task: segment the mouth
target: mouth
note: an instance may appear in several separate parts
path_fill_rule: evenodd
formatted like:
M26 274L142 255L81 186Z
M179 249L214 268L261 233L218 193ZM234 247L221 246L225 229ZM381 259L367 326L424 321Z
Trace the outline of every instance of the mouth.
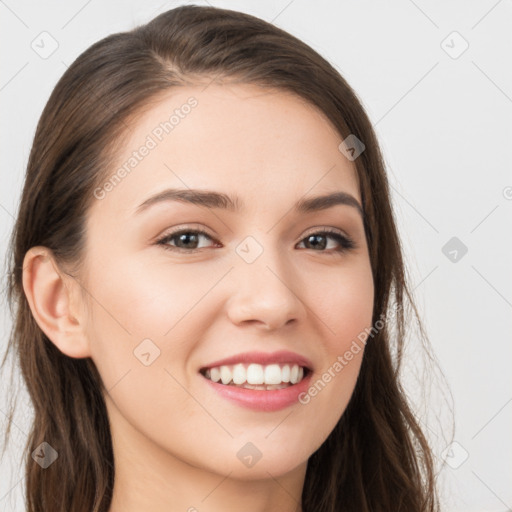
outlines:
M293 363L273 363L269 364L247 363L236 363L238 364L223 365L201 368L199 372L203 377L215 383L227 386L245 389L268 391L282 389L291 387L301 382L308 377L312 370L308 367Z
M299 400L300 395L305 393L310 385L314 370L312 361L305 356L286 350L282 350L275 352L267 352L255 351L242 353L211 362L207 365L199 368L198 372L209 388L223 398L241 407L263 412L277 411L295 405Z

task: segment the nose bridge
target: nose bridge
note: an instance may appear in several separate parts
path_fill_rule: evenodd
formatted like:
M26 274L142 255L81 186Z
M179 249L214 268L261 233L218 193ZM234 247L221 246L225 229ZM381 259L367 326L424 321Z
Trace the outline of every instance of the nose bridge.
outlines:
M285 286L282 280L287 281L287 258L288 256L274 233L265 233L262 231L247 236L236 246L235 252L238 257L235 264L235 267L240 275L257 283L266 277L266 281L272 276L272 280L276 284L278 288Z
M236 285L236 289L231 297L229 313L233 321L238 322L246 320L257 320L275 328L299 316L303 307L293 288L291 267L287 261L287 255L271 233L260 232L253 235L249 235L238 244L235 249L236 256L233 275Z

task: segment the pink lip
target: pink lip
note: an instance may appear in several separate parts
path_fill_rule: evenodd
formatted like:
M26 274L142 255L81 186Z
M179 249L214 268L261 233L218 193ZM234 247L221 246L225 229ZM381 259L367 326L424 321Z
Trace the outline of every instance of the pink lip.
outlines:
M263 365L266 365L274 363L285 363L296 364L307 368L311 370L313 369L313 364L309 359L305 357L290 351L283 350L271 353L261 352L248 352L236 355L220 360L215 361L201 368L201 370L208 368L216 367L224 365L231 365L239 363L255 363Z
M264 390L256 390L241 388L235 386L218 383L212 381L203 376L202 377L214 390L222 396L244 407L255 410L262 411L274 411L282 409L298 402L299 395L306 392L310 384L312 373L310 370L300 382L286 388L268 391Z

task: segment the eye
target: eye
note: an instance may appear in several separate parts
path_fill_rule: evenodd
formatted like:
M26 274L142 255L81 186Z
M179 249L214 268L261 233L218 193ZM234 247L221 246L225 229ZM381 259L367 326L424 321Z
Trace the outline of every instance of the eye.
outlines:
M191 253L199 251L198 242L201 237L214 240L206 231L195 229L182 229L168 234L157 240L156 244L168 250ZM334 248L334 252L341 253L354 249L356 245L353 240L335 230L325 229L324 230L312 233L306 236L300 243L306 243L307 249L311 248L316 249L321 248L316 252L325 252L330 253L333 251L326 251L327 243L328 239L334 240L339 248ZM171 246L170 242L177 242Z
M325 249L327 245L327 240L330 239L335 240L339 247L334 249L335 252L342 253L354 249L356 245L353 240L337 231L336 230L324 229L324 230L307 235L301 242L306 244L313 248ZM323 250L318 252L332 252Z
M156 242L158 245L162 245L165 249L177 251L190 252L196 252L199 248L197 247L198 241L200 237L205 237L211 240L213 239L206 232L202 230L183 229L164 236ZM176 241L178 245L168 245L172 241Z

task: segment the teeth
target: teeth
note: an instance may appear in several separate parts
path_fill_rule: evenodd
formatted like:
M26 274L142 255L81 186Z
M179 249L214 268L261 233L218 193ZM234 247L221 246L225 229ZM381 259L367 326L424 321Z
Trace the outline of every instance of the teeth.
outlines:
M233 373L233 383L239 385L237 384L242 384L246 382L246 371L243 365L242 364L238 364L234 366Z
M225 385L234 385L241 386L252 389L279 389L288 385L292 385L297 383L303 379L304 373L304 368L296 364L291 365L287 364L283 365L275 364L263 365L252 363L248 365L240 363L233 365L224 365L207 369L203 375L214 382L221 382Z
M218 367L214 367L209 370L210 374L210 379L215 382L218 382L221 378L221 373L219 368Z
M264 374L264 380L266 384L280 384L282 381L281 370L278 364L272 364L265 367Z
M263 384L264 382L264 370L262 365L256 364L249 364L247 371L247 383L252 385Z
M232 379L232 372L230 367L226 366L221 366L220 369L221 380L223 384L228 384Z
M294 383L298 382L298 367L299 366L296 365L292 366L290 376L290 382Z

